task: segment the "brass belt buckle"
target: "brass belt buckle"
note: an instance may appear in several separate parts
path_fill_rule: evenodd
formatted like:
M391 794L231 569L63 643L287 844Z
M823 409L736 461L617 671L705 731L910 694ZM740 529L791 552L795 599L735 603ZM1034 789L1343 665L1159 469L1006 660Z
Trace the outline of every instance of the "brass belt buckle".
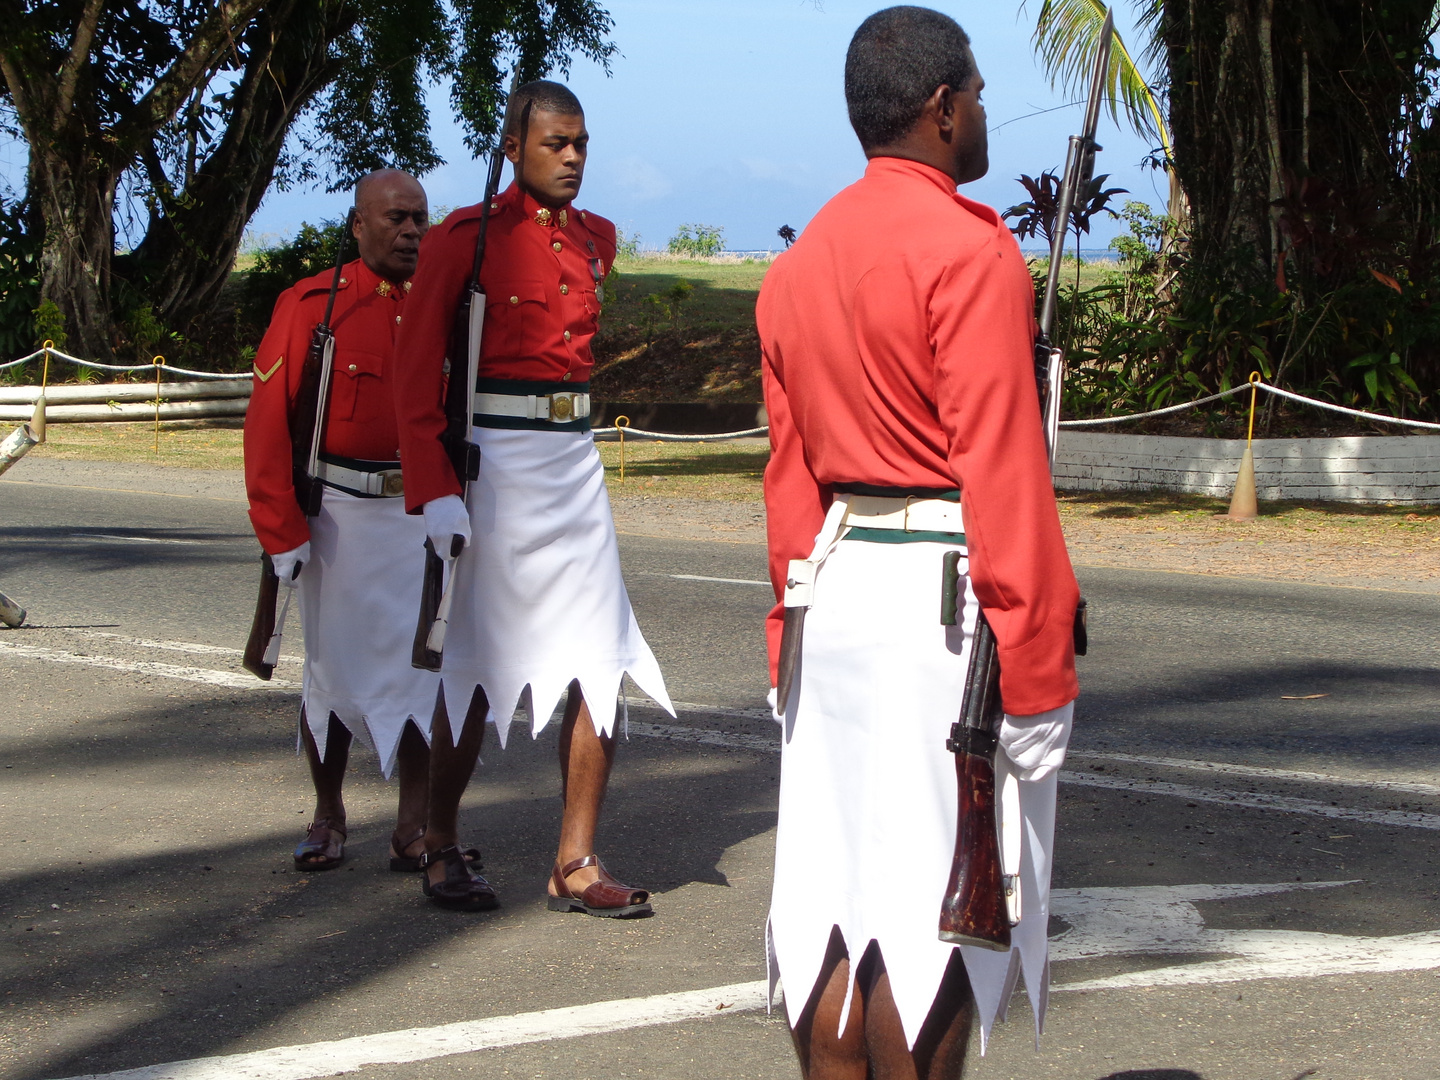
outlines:
M551 395L550 412L550 419L555 422L565 422L571 420L575 411L573 393L558 393Z
M403 474L401 470L385 470L378 474L381 478L381 493L387 497L397 497L403 495Z

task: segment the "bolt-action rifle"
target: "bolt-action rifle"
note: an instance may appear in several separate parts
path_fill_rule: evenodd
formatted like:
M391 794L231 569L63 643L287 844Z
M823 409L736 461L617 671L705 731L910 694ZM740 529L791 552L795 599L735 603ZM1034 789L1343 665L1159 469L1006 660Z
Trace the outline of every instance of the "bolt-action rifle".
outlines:
M944 941L1004 951L1011 946L1011 929L1021 918L1018 867L1003 864L996 812L995 757L1003 715L997 642L983 611L978 614L959 721L953 725L946 746L955 754L958 786L956 847L939 921L939 937ZM1100 35L1082 134L1070 136L1065 170L1052 231L1049 270L1042 301L1034 356L1036 381L1050 463L1053 471L1063 373L1063 353L1052 344L1057 305L1060 265L1076 195L1091 181L1097 144L1095 137L1113 37L1113 12L1108 10ZM1082 598L1075 618L1075 650L1078 656L1086 652L1085 603Z
M354 221L353 207L347 216L337 243L336 261L324 316L314 328L302 367L299 388L288 412L293 484L297 504L308 519L319 514L324 486L318 475L318 459L324 441L334 358L335 340L331 322L342 271L346 242ZM270 555L261 553L261 579L252 626L243 655L243 667L262 680L270 680L277 660L290 599L288 594L277 618L279 582Z
M480 280L493 201L497 193L504 162L503 134L490 158L469 285L457 306L444 368L448 378L445 399L446 427L441 437L461 488L462 501L469 483L479 477L480 451L473 439L473 412L486 302ZM430 539L425 540L425 565L420 610L412 646L412 667L438 672L441 668L451 606L455 561L463 547L463 540L457 535L445 556L436 551Z

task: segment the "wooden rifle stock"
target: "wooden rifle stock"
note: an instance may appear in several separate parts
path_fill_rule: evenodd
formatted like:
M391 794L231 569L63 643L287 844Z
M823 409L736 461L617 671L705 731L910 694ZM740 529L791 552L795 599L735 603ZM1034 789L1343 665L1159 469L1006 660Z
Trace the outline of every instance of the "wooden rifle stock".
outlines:
M275 628L277 599L280 584L270 556L262 553L261 560L262 568L256 607L248 639L244 650L242 664L245 669L262 680L269 681L273 674L274 666L266 662L264 658Z
M444 398L445 428L440 438L460 486L463 501L469 483L479 478L480 448L472 439L472 423L486 299L480 281L487 241L490 217L504 164L503 135L490 159L469 283L457 306L443 370L447 378ZM444 592L445 564L428 538L425 543L425 568L417 627L412 642L412 667L440 672L444 653L429 646ZM512 94L519 80L518 68L510 84Z
M334 335L330 325L341 276L346 236L350 234L354 213L353 208L348 215L337 243L336 262L324 317L315 327L302 365L300 381L295 400L291 403L287 418L291 452L293 487L298 506L307 519L319 515L324 485L315 474L317 454L323 441L328 410L328 395L334 347ZM273 676L273 664L265 662L265 655L275 630L279 583L270 555L262 553L262 573L252 625L242 659L243 668L266 682Z
M978 615L959 722L953 725L946 747L956 754L958 793L956 845L939 921L939 936L944 941L1002 950L1010 948L1012 923L1005 890L1019 884L1004 880L996 809L995 758L1003 715L997 642L982 609ZM1082 134L1070 137L1065 174L1058 197L1047 285L1042 300L1033 361L1047 448L1053 468L1063 367L1049 340L1055 324L1061 258L1077 191L1090 180L1097 146L1095 137L1114 33L1113 12L1108 10L1099 37ZM1086 605L1082 598L1075 614L1074 639L1076 655L1086 652Z
M1004 896L996 810L995 765L999 729L1003 716L999 684L999 668L995 636L982 612L977 618L961 719L953 726L946 748L955 753L958 788L956 845L939 921L939 936L944 941L1004 951L1011 946L1011 924Z

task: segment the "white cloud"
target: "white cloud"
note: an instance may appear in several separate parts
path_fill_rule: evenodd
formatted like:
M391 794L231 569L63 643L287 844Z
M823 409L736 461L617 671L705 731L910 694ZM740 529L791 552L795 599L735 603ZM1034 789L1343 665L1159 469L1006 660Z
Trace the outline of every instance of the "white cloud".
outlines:
M673 185L667 176L651 163L639 158L631 157L617 161L611 170L609 179L625 195L637 201L648 201L662 198L673 191Z

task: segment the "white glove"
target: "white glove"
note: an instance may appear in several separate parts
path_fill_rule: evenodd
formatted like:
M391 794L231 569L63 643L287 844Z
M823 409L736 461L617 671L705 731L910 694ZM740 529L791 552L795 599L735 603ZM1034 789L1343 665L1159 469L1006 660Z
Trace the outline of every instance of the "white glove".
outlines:
M1064 760L1072 726L1074 701L1056 709L1028 716L1015 716L1005 715L999 733L999 741L1021 780L1032 781L1044 779L1060 768Z
M471 524L469 514L464 502L458 495L449 495L424 503L423 510L426 532L437 554L445 559L450 558L453 536L460 535L464 541L464 546L468 546L471 538Z
M296 588L297 579L304 566L311 558L310 542L308 540L294 549L272 556L273 568L281 584L288 588Z

